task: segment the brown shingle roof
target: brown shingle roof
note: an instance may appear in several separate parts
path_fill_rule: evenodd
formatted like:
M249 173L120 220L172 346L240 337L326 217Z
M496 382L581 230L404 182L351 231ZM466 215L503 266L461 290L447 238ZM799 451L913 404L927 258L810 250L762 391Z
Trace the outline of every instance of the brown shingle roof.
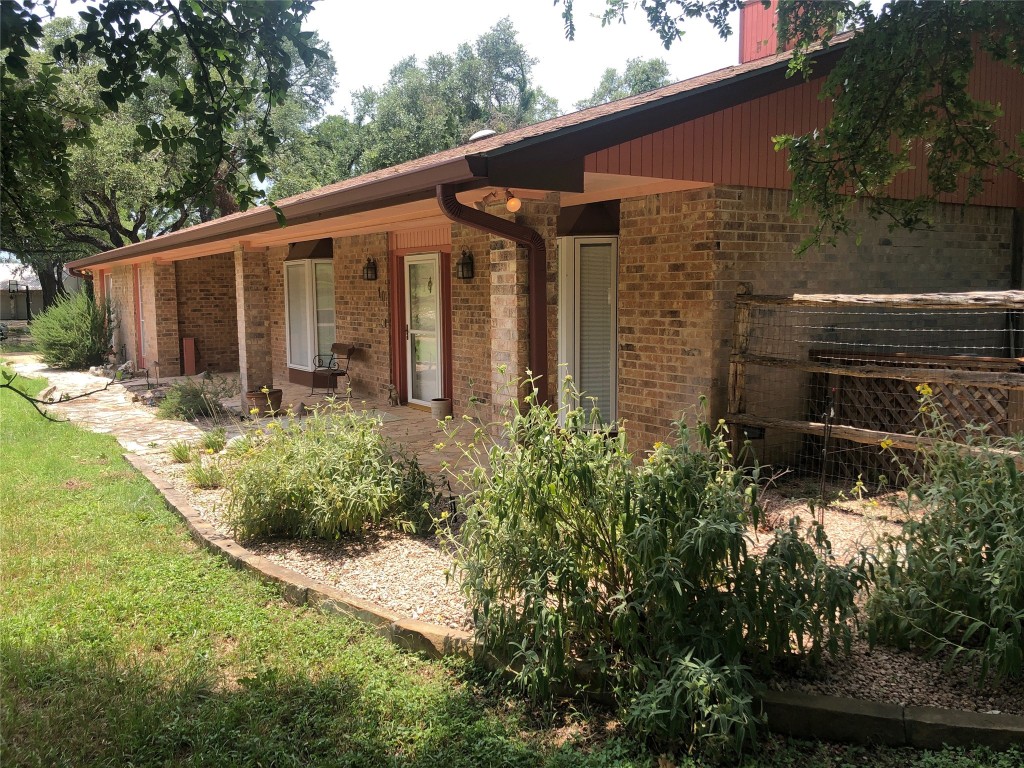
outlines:
M616 120L695 93L713 91L716 87L773 69L782 70L792 56L792 52L784 52L743 64L727 67L654 90L568 114L492 136L394 166L347 179L277 201L277 205L287 216L300 206L305 210L318 200L326 201L333 197L358 197L361 204L387 198L383 193L375 198L375 189L386 182L396 183L408 176L408 190L431 189L438 182L425 173L451 166L452 181L467 181L484 178L472 170L474 158L484 160L515 151L528 151L530 147L575 131L614 124ZM269 230L278 225L271 207L264 205L199 224L153 239L115 249L70 263L70 267L79 269L150 253L182 247L216 237L223 239L252 233L254 229ZM848 33L835 38L829 47L834 48L846 42L852 35Z

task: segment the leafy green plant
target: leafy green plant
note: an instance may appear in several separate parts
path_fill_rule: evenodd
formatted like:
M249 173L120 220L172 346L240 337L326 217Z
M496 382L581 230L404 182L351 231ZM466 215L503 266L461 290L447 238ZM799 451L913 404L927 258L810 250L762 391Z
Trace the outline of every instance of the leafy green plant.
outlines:
M44 362L56 368L77 369L99 364L103 362L111 345L112 334L116 324L109 301L96 302L86 291L80 291L58 301L52 306L35 316L31 325L31 332Z
M187 420L193 420L204 417L211 417L223 414L224 410L221 400L235 393L235 387L224 378L203 378L189 379L172 384L157 407L157 412L160 417Z
M168 452L172 460L176 463L188 463L192 457L192 447L187 441L177 441L170 444L168 448Z
M402 452L380 433L379 421L373 416L352 410L346 403L317 409L302 421L294 419L270 423L264 430L248 434L244 447L231 452L237 462L229 481L232 497L228 515L239 537L307 537L331 539L363 530L366 525L385 522L410 532L425 531L431 526L430 509L436 495L433 484L412 456Z
M226 431L224 427L217 427L204 433L201 439L200 443L203 448L217 454L225 448L227 441Z
M186 469L186 476L189 482L198 488L207 489L216 489L223 486L225 478L225 473L216 459L210 458L204 459L203 454L197 453Z
M814 659L850 646L855 594L864 577L858 567L836 565L820 527L809 540L798 532L796 522L777 533L765 556L748 552L746 533L758 521L757 470L734 465L723 432L701 421L695 432L680 421L672 444L658 444L639 467L628 452L624 430L592 430L597 415L575 407L566 413L561 427L556 413L535 403L531 393L522 407L513 400L497 437L481 427L468 454L476 463L462 479L470 488L466 520L456 541L463 588L473 608L477 638L487 650L507 659L521 687L541 700L568 689L602 689L614 695L626 724L656 745L736 752L754 732L758 721L751 704L754 684L749 668L792 656Z
M919 386L923 443L914 456L920 471L903 470L908 480L904 508L909 520L900 533L882 540L875 575L875 589L868 603L870 638L875 641L922 648L932 654L947 653L948 664L965 660L975 665L980 678L1020 678L1024 673L1024 475L1016 463L1024 454L1024 438L992 439L982 428L970 427L957 431L943 415L928 384ZM924 509L919 518L910 513L915 508Z

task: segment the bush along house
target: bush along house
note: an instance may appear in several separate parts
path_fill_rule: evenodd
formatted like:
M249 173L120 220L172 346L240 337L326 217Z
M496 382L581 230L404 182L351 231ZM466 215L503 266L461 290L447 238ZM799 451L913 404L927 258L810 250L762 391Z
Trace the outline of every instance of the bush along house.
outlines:
M1015 209L1024 208L1024 182L1010 173L995 177L969 206L955 199L936 205L929 231L889 232L886 224L857 213L861 236L794 256L794 248L812 231L810 218L791 215L787 158L773 150L773 136L824 126L830 105L818 97L822 79L844 47L841 41L815 54L814 79L785 78L790 55L746 43L741 64L655 90L501 134L485 135L462 146L278 201L288 223L282 228L270 207L256 208L77 261L71 267L92 273L99 295L109 297L120 313L119 342L139 367L158 359L162 376L206 370L240 371L243 389L272 382L311 382L314 356L338 342L355 345L350 382L356 396L384 402L392 385L402 404L423 405L438 397L451 398L455 414L498 410L507 376L537 375L540 394L554 400L567 372L607 418L627 420L633 450L641 450L670 433L670 423L706 394L713 417L726 414L736 294L929 292L1013 289ZM981 59L973 79L1004 112L997 129L1011 137L1024 129L1024 84L1019 72ZM925 188L925 170L911 168L893 184L893 197L913 197Z

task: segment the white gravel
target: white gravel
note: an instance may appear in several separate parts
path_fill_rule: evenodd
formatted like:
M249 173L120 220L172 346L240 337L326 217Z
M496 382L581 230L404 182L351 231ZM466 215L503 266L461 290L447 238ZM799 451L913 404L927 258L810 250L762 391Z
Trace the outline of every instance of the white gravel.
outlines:
M434 537L412 537L388 529L371 530L359 539L333 542L297 541L246 542L247 549L316 580L404 615L455 629L472 630L472 624L464 598L459 591L450 553ZM778 675L767 682L771 687L908 705L933 706L970 711L1024 714L1024 681L977 689L967 668L944 670L941 660L926 659L915 653L880 647L871 649L863 639L857 639L851 657L826 662L819 670L802 670L799 676ZM900 513L892 498L839 504L812 513L803 502L774 496L767 500L776 524L784 524L790 517L799 516L803 528L817 515L821 515L838 561L852 557L861 545L869 546L880 532L898 532ZM226 536L234 534L222 517L229 501L226 490L196 490L185 480L184 465L172 463L166 455L154 454L148 458L157 472L165 476L207 520ZM771 533L752 533L752 549L763 550L771 540Z
M247 549L281 565L359 598L370 601L403 615L455 629L467 630L472 628L469 611L459 590L451 556L437 538L409 536L386 528L367 531L362 537L331 542L304 540L246 541ZM203 490L192 487L185 477L185 465L173 463L165 453L148 459L156 472L164 477L189 500L190 504L220 532L229 536L235 535L224 518L229 502L229 494L225 489Z

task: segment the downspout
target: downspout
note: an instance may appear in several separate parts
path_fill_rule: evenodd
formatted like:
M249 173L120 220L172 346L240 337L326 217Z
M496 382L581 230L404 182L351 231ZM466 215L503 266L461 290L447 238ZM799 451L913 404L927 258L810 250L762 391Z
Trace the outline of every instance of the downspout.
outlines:
M547 274L545 242L539 233L530 228L464 205L457 200L454 186L450 184L441 184L436 186L436 200L443 213L452 221L498 236L506 238L527 249L528 253L529 351L529 363L531 372L536 378L537 401L542 404L548 402L547 371L547 301L546 288Z

